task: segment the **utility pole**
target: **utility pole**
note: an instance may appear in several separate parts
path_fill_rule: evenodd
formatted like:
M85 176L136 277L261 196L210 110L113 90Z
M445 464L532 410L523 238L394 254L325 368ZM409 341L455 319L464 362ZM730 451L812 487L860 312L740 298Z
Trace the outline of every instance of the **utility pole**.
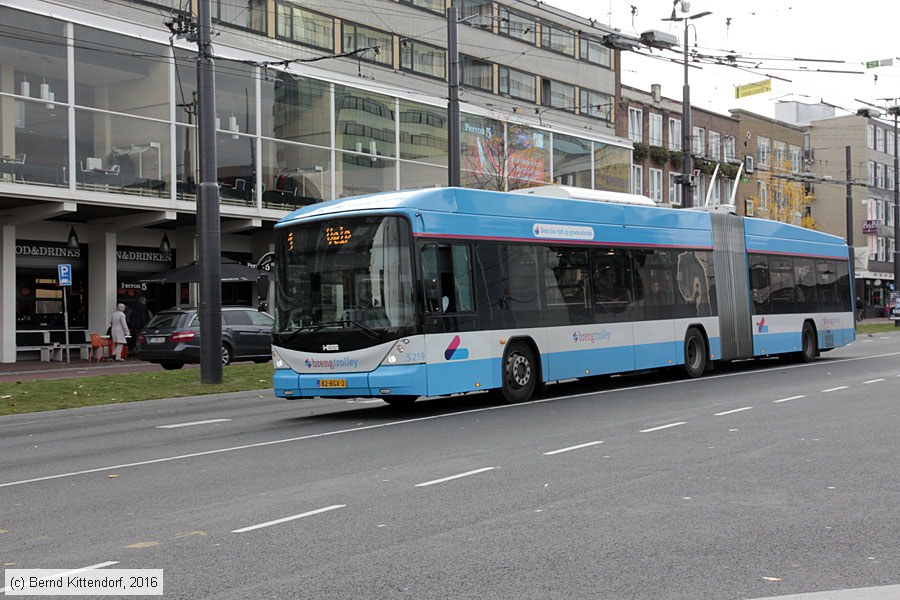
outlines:
M853 220L853 211L852 192L853 178L851 160L851 146L847 145L845 149L846 187L846 240L849 250L849 276L851 288L853 292L853 298L856 294L855 275L855 256L854 243ZM857 312L854 307L853 313L855 318Z
M459 187L461 183L461 157L459 87L458 13L455 5L447 9L448 39L448 65L449 69L448 78L448 186L453 187Z
M198 108L199 172L200 179L197 197L197 235L199 250L199 279L200 355L201 384L220 384L223 380L223 368L221 360L222 342L221 275L221 234L219 196L217 178L216 134L215 121L215 82L211 43L211 0L199 0L198 55L197 76Z
M894 250L893 254L894 294L895 302L900 293L900 156L897 151L900 150L900 140L898 140L898 115L900 115L900 105L896 105L888 108L888 114L893 115L893 124L894 142L893 155L894 183L893 196L894 204L893 208L894 214ZM895 327L900 327L900 318L894 320Z

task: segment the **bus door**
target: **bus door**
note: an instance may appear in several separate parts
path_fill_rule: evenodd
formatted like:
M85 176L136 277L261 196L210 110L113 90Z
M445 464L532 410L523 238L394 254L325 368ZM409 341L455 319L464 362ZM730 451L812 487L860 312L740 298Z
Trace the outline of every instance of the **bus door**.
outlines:
M636 298L634 284L634 272L631 250L610 247L591 248L590 256L591 270L591 287L594 328L596 340L593 345L603 349L602 359L595 369L595 373L627 372L635 369L635 354L632 348L634 341L634 321L640 318L641 308Z
M421 245L421 258L423 277L424 308L423 329L425 333L428 396L486 389L494 385L490 351L490 333L482 330L478 313L476 309L475 270L472 247L465 243L435 243Z

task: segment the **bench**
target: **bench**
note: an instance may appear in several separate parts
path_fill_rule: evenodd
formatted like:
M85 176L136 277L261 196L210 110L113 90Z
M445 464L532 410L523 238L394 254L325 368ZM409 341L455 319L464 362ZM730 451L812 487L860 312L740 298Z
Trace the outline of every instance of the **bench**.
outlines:
M62 361L66 359L65 331L36 330L32 331L16 331L16 353L38 352L41 362ZM83 330L69 330L69 348L70 356L77 352L79 357L83 360L89 359L91 347L88 332Z

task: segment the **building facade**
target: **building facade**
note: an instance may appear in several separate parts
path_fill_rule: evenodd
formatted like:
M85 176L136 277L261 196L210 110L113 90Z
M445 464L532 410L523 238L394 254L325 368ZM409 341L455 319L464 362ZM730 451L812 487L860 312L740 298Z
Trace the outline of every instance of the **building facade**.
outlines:
M632 141L634 145L631 184L631 192L646 195L661 205L677 207L683 206L680 180L683 154L682 142L682 102L662 96L660 86L654 85L649 93L623 84L617 110L617 131L619 135ZM700 206L706 203L707 195L711 204L727 204L731 198L736 172L735 138L737 130L737 119L702 109L691 107L692 132L691 139L693 163L696 174L692 206Z
M197 5L187 0L51 1L35 0L22 7L0 6L0 151L0 341L0 362L15 362L21 334L62 330L64 298L71 329L103 332L115 304L147 296L152 310L196 301L196 285L148 284L151 274L192 261L196 255L197 123L196 44L188 40ZM372 0L363 11L353 2L213 1L217 172L220 188L223 256L252 264L272 248L272 225L296 206L363 193L447 184L447 24L445 0ZM503 189L553 182L628 192L632 143L616 136L613 102L619 82L618 52L609 48L619 32L542 4L464 0L458 4L462 166L463 185ZM251 304L257 296L256 283L223 284L223 303ZM59 263L72 265L73 286L60 289L56 270Z
M851 237L855 255L855 294L865 305L868 316L885 316L884 308L890 297L889 290L894 280L894 189L896 182L893 165L895 134L893 125L865 115L846 115L814 121L808 126L810 171L815 177L816 200L812 211L819 229L847 238ZM847 229L848 216L847 197L851 195L850 215L851 231ZM847 150L851 159L847 163ZM833 183L825 182L828 177Z

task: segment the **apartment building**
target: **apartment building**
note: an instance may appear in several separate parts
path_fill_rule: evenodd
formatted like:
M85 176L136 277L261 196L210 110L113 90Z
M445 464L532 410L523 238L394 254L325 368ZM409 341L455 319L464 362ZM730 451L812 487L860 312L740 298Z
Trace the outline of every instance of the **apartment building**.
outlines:
M67 302L70 329L104 331L114 304L147 296L152 310L196 301L196 284L147 284L151 274L192 261L196 255L197 127L196 44L184 38L198 6L189 0L37 0L0 9L0 212L0 362L15 362L21 334L63 330L63 293ZM251 265L272 249L271 226L296 206L362 193L447 184L447 0L288 1L284 0L213 0L218 180L220 184L223 256ZM463 184L502 190L551 181L626 192L630 186L631 142L616 135L614 100L619 83L618 31L538 2L459 0L460 93ZM256 282L222 284L224 303L252 304L257 294ZM73 286L60 289L56 271L59 263L72 265Z
M850 233L855 251L855 293L864 303L870 316L884 316L883 308L890 298L889 289L894 280L894 189L896 181L893 165L894 159L895 135L893 125L866 115L846 115L812 121L808 127L809 172L814 176L816 200L811 210L819 229L847 238ZM851 231L847 230L848 214L847 202L848 190L851 197L850 215ZM829 177L834 183L823 182Z
M631 167L631 192L646 195L662 205L678 207L683 205L680 181L683 155L682 124L682 102L662 96L659 85L654 85L649 93L623 84L617 111L617 132L634 143L633 161ZM738 120L732 117L693 107L691 111L692 134L691 138L693 165L696 172L692 206L704 205L708 195L710 204L724 204L730 202L738 161L735 150Z

